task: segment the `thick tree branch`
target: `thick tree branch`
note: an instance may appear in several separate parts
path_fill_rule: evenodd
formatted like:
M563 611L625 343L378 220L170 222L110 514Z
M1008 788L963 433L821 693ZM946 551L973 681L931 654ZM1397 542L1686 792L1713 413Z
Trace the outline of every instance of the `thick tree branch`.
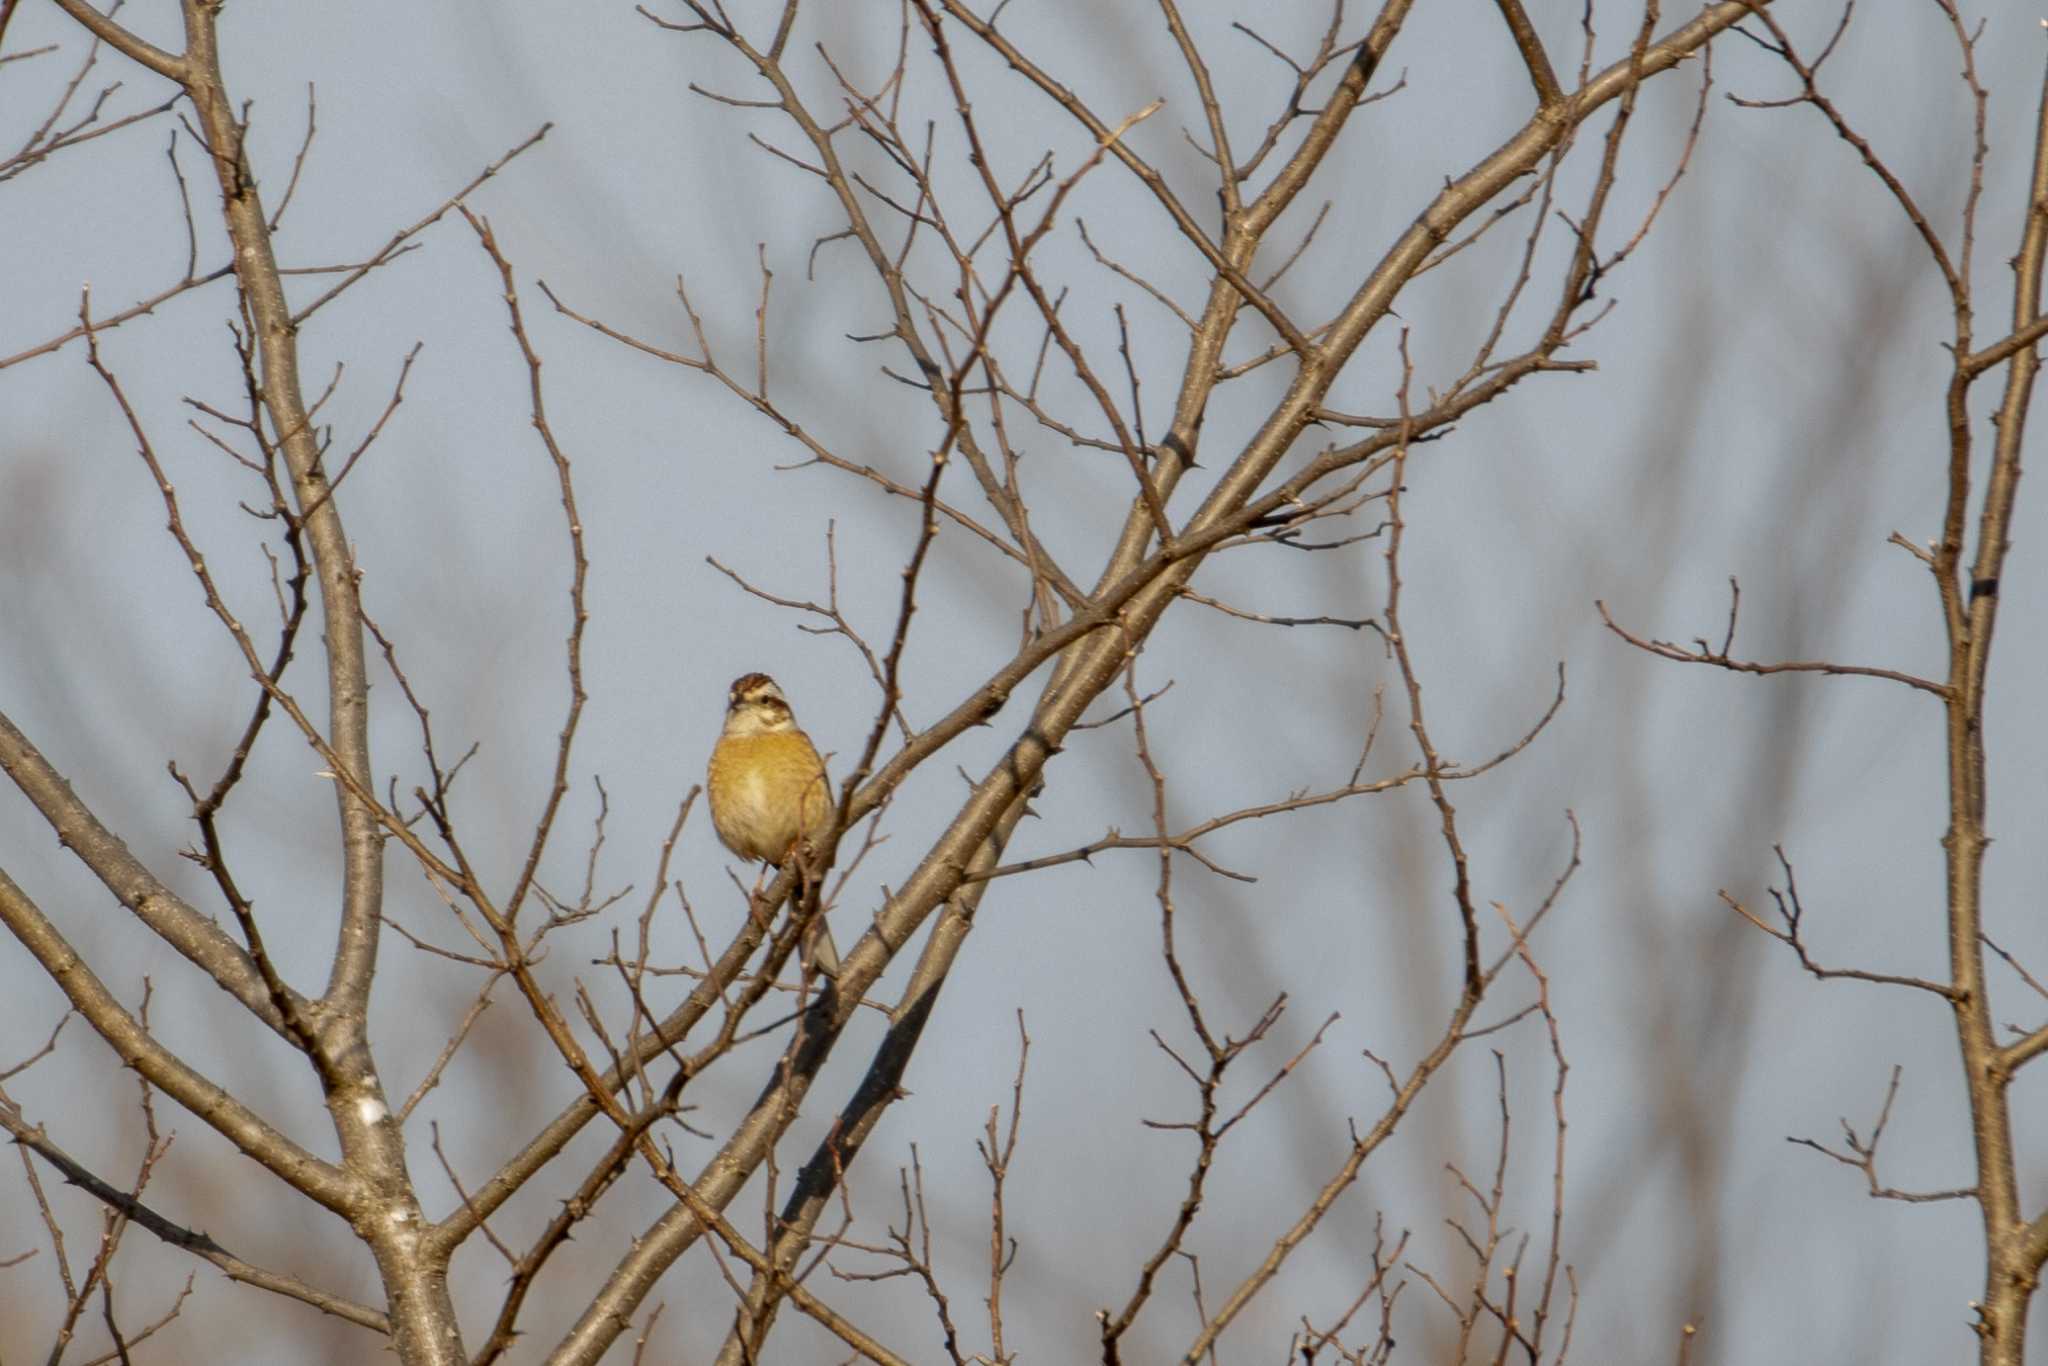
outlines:
M59 7L96 37L124 55L164 77L180 84L186 83L190 69L190 58L167 53L143 40L82 0L54 0Z
M39 1155L73 1184L160 1239L215 1266L230 1278L305 1303L333 1316L377 1332L389 1334L389 1318L375 1309L317 1289L295 1278L255 1266L230 1253L205 1232L183 1227L92 1171L54 1143L40 1125L29 1125L16 1110L0 1099L0 1124L16 1141Z
M72 851L115 897L152 931L192 962L275 1033L285 1035L285 1024L250 956L205 915L182 900L130 853L126 844L104 826L30 740L0 712L0 767L44 816L62 845Z
M89 1024L112 1047L120 1059L291 1186L335 1212L346 1214L357 1208L365 1192L349 1173L312 1155L165 1047L118 1001L23 890L0 869L0 921L20 941Z

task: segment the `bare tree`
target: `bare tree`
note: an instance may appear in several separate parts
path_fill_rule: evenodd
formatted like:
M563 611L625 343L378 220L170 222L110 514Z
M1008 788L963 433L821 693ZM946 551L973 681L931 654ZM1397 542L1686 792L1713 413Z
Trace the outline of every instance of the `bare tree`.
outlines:
M1998 1042L1984 982L1985 698L2048 250L2048 102L2019 251L2011 331L1988 346L1972 333L1972 243L1991 158L1968 21L1943 0L1978 114L1971 188L1954 252L1753 0L1712 4L1673 20L1653 2L1604 34L1499 0L1484 37L1514 75L1519 121L1397 206L1389 245L1355 249L1371 223L1345 165L1381 116L1400 124L1406 46L1423 22L1402 0L1300 31L1216 20L1162 0L1146 20L1171 65L1099 93L1088 34L955 0L908 0L855 18L730 12L714 0L643 7L632 22L691 73L692 119L796 182L791 216L829 215L794 261L763 248L745 266L752 315L731 313L733 258L692 260L664 322L522 268L519 232L481 207L487 181L532 173L552 124L519 140L374 248L340 263L287 247L286 215L317 151L311 98L287 160L261 153L262 124L223 53L223 7L182 0L176 40L144 36L158 20L56 0L85 52L0 177L25 178L169 127L184 264L171 282L111 300L88 288L73 324L0 345L0 373L73 364L118 416L204 611L213 695L235 696L235 724L206 765L170 764L189 871L134 851L166 807L96 798L149 767L118 755L99 778L84 745L33 733L0 709L0 765L49 832L143 935L183 960L174 984L135 972L77 887L0 874L0 915L25 956L105 1046L72 1074L112 1090L110 1055L137 1075L139 1148L118 1158L1 1092L0 1119L21 1150L61 1306L49 1359L62 1360L96 1307L107 1356L125 1360L174 1321L205 1317L210 1334L247 1292L200 1297L187 1285L143 1323L115 1302L130 1229L373 1336L408 1363L670 1359L678 1321L724 1363L784 1359L785 1308L809 1320L841 1358L1002 1362L1047 1353L1044 1325L1020 1320L1015 1166L1030 1161L1038 1022L1063 1010L1050 981L978 1056L988 1089L939 1103L974 1117L986 1226L970 1248L927 1193L925 1157L947 1135L903 1149L888 1128L938 1019L982 1017L988 1000L946 989L976 956L977 919L1026 914L1056 870L1136 854L1153 870L1147 954L1174 1010L1149 1041L1177 1078L1182 1109L1145 1122L1179 1143L1171 1191L1117 1211L1139 1249L1112 1284L1089 1284L1101 1361L1221 1359L1225 1333L1302 1361L1565 1361L1581 1286L1567 1254L1569 1015L1554 999L1542 931L1582 867L1581 821L1552 800L1541 876L1494 869L1462 812L1528 753L1566 706L1566 672L1473 709L1431 664L1436 617L1416 607L1413 538L1458 512L1417 496L1414 480L1487 408L1588 382L1614 288L1673 204L1732 28L1784 66L1895 197L1953 297L1944 534L1900 543L1935 575L1952 655L1945 681L1907 670L1734 655L1734 607L1719 645L1623 638L1662 656L1748 672L1860 673L1930 694L1947 709L1952 970L1948 979L1824 968L1809 953L1786 863L1776 923L1727 896L1817 975L1854 975L1938 995L1953 1008L1976 1138L1987 1280L1977 1325L1987 1363L2023 1361L2025 1315L2048 1243L2021 1199L2007 1090L2048 1029ZM672 864L703 824L700 792L589 761L609 552L642 552L585 512L599 456L549 366L567 348L594 345L611 365L660 365L689 402L746 416L763 563L711 563L763 619L791 619L864 674L864 727L833 756L831 830L750 886L691 896ZM338 362L329 379L307 358L311 340L429 239L460 246L470 289L495 307L512 342L466 342L522 389L523 417L558 512L546 557L559 655L512 664L560 697L537 770L494 767L483 668L380 566L403 499L360 491L401 429L420 346L368 408ZM1334 1010L1297 1029L1281 989L1245 1008L1242 933L1195 912L1289 858L1289 829L1406 801L1425 832L1376 891L1349 877L1357 836L1317 846L1342 913L1391 947L1348 970L1363 1001L1409 993L1405 1026L1346 1043ZM1239 630L1323 635L1318 675L1341 699L1342 728L1301 701L1172 715L1181 682L1234 668ZM1423 1106L1464 1104L1438 1192L1417 1202L1442 1241L1356 1207ZM189 293L216 302L226 348L171 401L114 354ZM1237 598L1229 566L1273 554L1372 585L1368 613L1306 605L1258 611ZM184 1156L162 1131L161 1095L249 1160L214 1216L160 1171ZM1026 839L1025 818L1079 813L1111 752L1134 780L1143 819L1072 841ZM247 852L310 764L334 822L304 867ZM874 324L848 335L827 372L786 282L799 262ZM355 1292L331 1261L276 1247L274 1231L317 1208L368 1253L374 1276ZM1206 730L1243 729L1275 760L1231 775L1227 805L1193 782ZM1975 432L1970 387L2003 367L1982 525L1966 572ZM205 980L229 997L232 1048L152 1020ZM605 863L615 820L643 826L669 791L645 884L619 885ZM1254 1220L1219 1172L1260 1185L1276 1134L1309 1135L1301 1178L1260 1195ZM81 1276L49 1172L104 1209L96 1254ZM837 479L828 517L787 517L772 464ZM249 1080L242 1048L316 1085L326 1124ZM151 103L110 113L112 87L80 109L101 60L126 63ZM1639 157L1643 101L1670 84L1676 135ZM849 946L822 974L796 952L830 915ZM17 1049L17 1088L57 1067L59 1033ZM1825 1151L1869 1176L1885 1121ZM534 1077L569 1081L568 1099L527 1122ZM453 1021L424 1051L424 983ZM906 510L915 519L886 562L870 549ZM458 461L497 471L486 441L459 443ZM1535 1093L1546 1143L1516 1145ZM1690 1353L1695 1324L1674 1325L1660 1352ZM1433 291L1479 291L1483 305L1452 309Z
M1774 15L1759 12L1756 32L1742 31L1783 63L1797 85L1790 97L1740 101L1753 108L1810 107L1859 156L1910 225L1952 305L1951 367L1939 398L1947 444L1939 536L1922 545L1895 531L1890 543L1921 562L1932 578L1946 642L1947 675L1938 678L1881 666L1825 660L1754 661L1734 654L1741 595L1733 579L1723 638L1686 645L1642 638L1602 614L1611 630L1637 647L1664 658L1755 675L1811 673L1875 678L1925 694L1942 707L1946 745L1946 912L1949 971L1939 979L1822 964L1801 935L1804 911L1788 854L1777 849L1784 885L1772 890L1775 916L1751 908L1724 891L1721 898L1747 921L1786 946L1816 979L1851 979L1931 994L1952 1010L1974 1144L1976 1181L1964 1187L1929 1191L1896 1190L1878 1179L1877 1153L1900 1088L1896 1066L1875 1120L1862 1132L1845 1120L1840 1148L1803 1138L1793 1140L1864 1173L1872 1197L1907 1202L1973 1200L1983 1226L1984 1282L1973 1325L1983 1362L2014 1366L2025 1360L2027 1316L2048 1250L2048 1212L2029 1212L2022 1196L2009 1091L2020 1069L2048 1047L2048 1027L2020 1029L2001 1043L1991 997L1987 950L2001 958L2037 996L2044 993L2032 974L1989 937L1983 870L1990 834L1986 782L1991 729L1986 707L2002 580L2006 576L2026 423L2039 362L2033 345L2048 332L2041 305L2042 269L2048 254L2048 86L2044 86L2034 133L2031 186L2017 224L2009 330L1988 345L1978 343L1973 267L1988 158L1988 92L1978 79L1974 52L1979 34L1951 0L1935 0L1953 36L1975 117L1968 186L1955 229L1946 233L1924 212L1898 173L1823 90L1820 71L1850 25L1849 9L1817 55L1806 56ZM1989 466L1979 485L1978 432L1969 407L1976 382L2001 370L2006 384L1994 411Z

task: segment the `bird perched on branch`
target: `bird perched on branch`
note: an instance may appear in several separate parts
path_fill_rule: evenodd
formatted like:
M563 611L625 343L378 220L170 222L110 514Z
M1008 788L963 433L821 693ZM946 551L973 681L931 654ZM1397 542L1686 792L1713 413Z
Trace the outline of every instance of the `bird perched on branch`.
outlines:
M709 759L707 789L713 824L724 846L743 859L777 866L805 858L816 852L813 843L830 822L832 806L824 765L809 736L796 724L789 702L771 677L751 672L732 682L723 731ZM839 960L821 910L803 945L808 963L828 976L836 976Z

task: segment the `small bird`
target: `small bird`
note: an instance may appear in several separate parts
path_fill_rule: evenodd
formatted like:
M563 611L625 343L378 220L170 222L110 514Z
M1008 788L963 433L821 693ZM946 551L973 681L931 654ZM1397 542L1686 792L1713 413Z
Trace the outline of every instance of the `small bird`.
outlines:
M832 807L824 764L808 735L796 723L789 703L775 681L764 673L748 673L732 682L722 733L709 758L707 789L713 824L724 846L744 860L779 866L798 856L815 852L810 842L829 825ZM839 960L822 912L815 920L804 947L809 962L828 977L837 975Z

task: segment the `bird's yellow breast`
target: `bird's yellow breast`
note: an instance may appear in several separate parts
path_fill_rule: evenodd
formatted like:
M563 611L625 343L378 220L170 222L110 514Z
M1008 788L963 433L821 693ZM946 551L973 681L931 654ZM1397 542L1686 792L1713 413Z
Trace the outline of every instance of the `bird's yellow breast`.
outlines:
M714 826L722 842L743 859L782 863L798 840L823 828L829 816L829 795L824 767L813 745L801 731L790 730L721 737L710 758L707 787Z

